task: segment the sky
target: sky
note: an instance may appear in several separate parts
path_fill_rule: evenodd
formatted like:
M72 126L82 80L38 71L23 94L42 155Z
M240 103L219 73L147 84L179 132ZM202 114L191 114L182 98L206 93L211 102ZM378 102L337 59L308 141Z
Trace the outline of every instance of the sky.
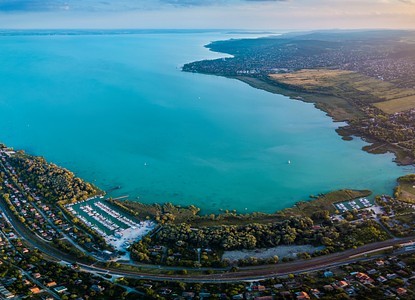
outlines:
M293 30L316 29L397 28L415 29L415 0L0 0L0 28L7 29L97 28L104 29L132 28L177 29L218 29Z

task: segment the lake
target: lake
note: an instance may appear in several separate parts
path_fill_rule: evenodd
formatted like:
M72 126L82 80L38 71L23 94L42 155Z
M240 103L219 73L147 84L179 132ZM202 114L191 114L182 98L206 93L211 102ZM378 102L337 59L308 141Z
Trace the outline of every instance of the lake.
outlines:
M181 72L181 65L192 61L226 56L208 50L202 46L212 41L227 39L240 36L218 32L155 32L128 34L70 35L21 35L9 34L0 36L0 141L17 149L23 149L32 154L44 156L50 161L65 167L104 190L121 187L111 192L111 196L129 195L130 199L147 203L168 202L183 205L196 204L206 213L217 212L221 209L273 212L305 199L310 195L341 188L370 189L378 193L391 193L396 178L413 170L395 165L392 154L372 155L360 150L366 144L359 139L344 141L334 131L340 125L312 105L256 89L236 80L212 76Z

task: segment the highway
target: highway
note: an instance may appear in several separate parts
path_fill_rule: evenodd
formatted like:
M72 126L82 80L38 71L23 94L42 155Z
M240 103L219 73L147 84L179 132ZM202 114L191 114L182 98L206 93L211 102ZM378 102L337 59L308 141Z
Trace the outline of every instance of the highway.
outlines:
M31 232L11 214L3 201L0 201L0 207L18 235L25 240L28 245L32 248L37 248L46 255L46 259L52 260L57 262L62 261L69 263L76 263L80 266L82 270L93 273L108 273L109 275L120 276L139 279L146 279L160 281L176 281L208 283L219 282L232 282L265 279L285 275L326 269L335 266L352 263L361 260L366 260L366 257L356 257L367 252L394 245L415 240L415 236L397 239L397 238L365 245L355 249L351 249L341 252L326 255L305 260L297 260L292 262L280 263L272 265L266 265L243 267L234 272L223 273L221 268L217 270L212 268L213 271L221 271L222 273L208 274L200 274L178 275L152 274L145 271L133 270L129 271L118 269L113 267L103 268L83 263L77 261L71 256L55 248L39 238ZM137 265L137 267L153 269L156 268L162 270L181 270L185 269L191 272L196 270L203 271L199 269L179 267L175 268L170 267L166 268L152 265Z
M280 263L273 265L264 265L240 268L238 271L218 274L212 274L208 275L204 274L178 275L154 275L143 272L131 271L122 271L112 268L91 268L90 266L82 264L82 269L89 271L94 271L107 272L111 275L122 276L140 279L160 280L171 281L176 281L208 283L248 281L255 280L261 280L291 274L295 274L313 271L324 270L331 267L353 263L358 261L367 260L368 258L364 256L356 257L358 255L381 248L395 245L399 243L411 241L415 238L413 236L397 240L389 240L366 245L356 249L352 249L341 252L313 258L308 260L299 260L292 262ZM190 271L193 269L187 269Z

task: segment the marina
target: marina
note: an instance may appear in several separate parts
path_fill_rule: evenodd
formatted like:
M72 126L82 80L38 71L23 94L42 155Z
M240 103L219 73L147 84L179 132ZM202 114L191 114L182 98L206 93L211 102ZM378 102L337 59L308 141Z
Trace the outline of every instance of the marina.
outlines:
M130 244L140 239L155 228L155 223L152 221L141 221L137 222L115 207L108 203L105 203L105 200L100 198L93 198L73 204L66 205L66 208L81 221L98 233L104 237L108 244L112 245L117 250L126 250Z

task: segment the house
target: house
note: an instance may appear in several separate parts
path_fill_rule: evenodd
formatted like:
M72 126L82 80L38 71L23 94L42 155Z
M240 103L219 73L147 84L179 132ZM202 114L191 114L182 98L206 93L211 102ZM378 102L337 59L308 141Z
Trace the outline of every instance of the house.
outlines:
M67 289L65 286L57 286L59 287L55 287L54 290L58 293L63 293L68 290Z
M288 291L282 291L284 292L280 292L280 295L283 297L291 297L291 293Z
M406 271L402 270L398 270L397 272L400 276L404 277L408 277L409 275Z
M329 285L327 285L323 286L324 290L327 291L333 291L334 290L333 286Z
M31 282L29 280L25 279L23 282L24 285L31 285Z
M17 279L13 277L14 278L3 279L2 281L3 285L8 286L12 285Z
M195 297L195 293L193 292L186 292L186 291L182 293L182 297L184 297L186 299L193 299Z
M383 266L385 265L383 264L385 264L383 260L379 260L375 262L378 267Z
M345 281L339 281L337 284L338 287L343 288L344 288L348 286L348 283Z
M376 279L380 282L383 283L387 281L387 279L385 277L381 276L380 276Z
M325 278L333 277L334 273L333 275L333 272L329 271L325 271L323 275Z
M297 292L296 295L297 296L296 299L299 300L309 300L310 298L310 297L307 292L301 291L303 292Z
M166 287L165 287L160 290L160 294L164 295L168 295L172 293L172 290Z
M243 300L244 298L243 294L236 294L238 295L233 295L232 298L234 300Z
M41 290L36 286L35 286L31 288L30 287L29 291L34 294L37 294L41 292Z
M274 297L272 296L257 296L259 297L255 297L254 300L274 300Z
M200 292L199 294L199 298L202 300L206 298L207 299L211 297L211 294L207 292Z
M397 274L393 273L389 274L387 274L386 277L391 280L394 279L396 279L398 277Z
M346 294L353 295L355 294L355 289L352 287L346 289L344 290L348 293Z
M322 293L317 289L311 289L310 291L314 297L315 296L317 298L319 298L319 295Z
M360 272L359 271L356 275L356 277L361 283L365 284L369 284L373 283L374 280L367 275L367 274Z
M2 297L6 299L14 298L15 296L14 294L9 291L2 285L0 285L0 297Z
M256 285L251 288L255 291L259 291L259 292L267 290L266 289L266 287L262 285Z
M401 288L396 289L396 293L400 296L401 296L407 293L407 290L405 288L399 287Z
M35 273L34 272L33 277L37 279L41 277L41 274L39 273Z
M92 285L90 289L98 293L99 293L105 290L106 289L102 287L99 285L94 285L96 284Z
M54 281L53 281L46 283L46 286L49 287L53 287L57 285L58 284Z

